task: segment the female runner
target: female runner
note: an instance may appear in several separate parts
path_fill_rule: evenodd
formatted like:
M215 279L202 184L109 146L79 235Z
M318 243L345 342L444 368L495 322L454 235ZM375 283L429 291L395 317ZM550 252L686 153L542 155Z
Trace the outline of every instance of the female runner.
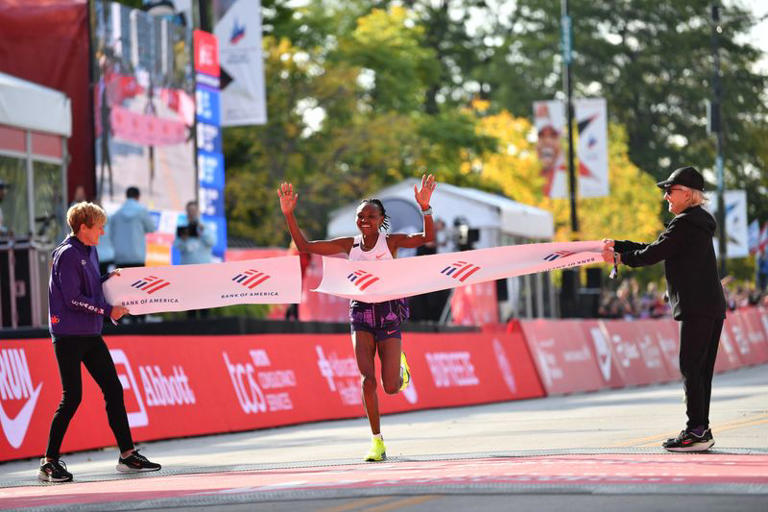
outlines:
M350 304L351 333L357 363L362 379L362 392L363 402L373 436L370 450L365 457L365 461L380 461L386 459L386 450L380 430L380 416L377 396L374 358L377 351L381 363L382 383L386 394L395 394L406 388L411 379L406 359L401 349L401 322L409 317L406 298L379 303L368 303L352 300ZM421 188L414 186L415 199L423 213L423 232L411 234L396 233L388 235L389 218L381 201L377 199L364 199L356 210L356 221L360 234L354 237L342 237L329 240L307 241L298 225L294 213L298 198L291 183L283 182L278 190L281 208L298 251L322 255L331 255L344 252L354 261L392 260L396 255L398 248L415 248L434 240L433 220L430 199L436 185L434 175L422 175Z

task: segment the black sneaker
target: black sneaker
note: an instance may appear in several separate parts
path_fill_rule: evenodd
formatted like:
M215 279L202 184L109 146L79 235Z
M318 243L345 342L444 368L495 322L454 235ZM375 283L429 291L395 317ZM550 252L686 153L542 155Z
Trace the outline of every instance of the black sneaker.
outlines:
M45 482L67 482L73 480L73 475L67 471L65 463L60 460L48 461L44 458L42 458L38 474L38 480Z
M116 467L117 471L124 473L131 473L142 472L157 471L161 469L161 465L150 461L144 456L139 453L137 449L126 458L119 457L119 462Z
M706 451L712 447L715 443L710 429L706 429L700 436L694 432L686 430L681 431L679 435L675 438L670 438L663 442L662 447L669 451L680 452L701 452Z

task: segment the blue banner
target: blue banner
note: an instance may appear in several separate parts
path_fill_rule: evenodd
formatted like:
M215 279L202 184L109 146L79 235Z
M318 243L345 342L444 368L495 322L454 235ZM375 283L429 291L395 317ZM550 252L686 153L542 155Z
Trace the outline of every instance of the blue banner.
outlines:
M217 188L215 189L223 190L225 186L225 182L224 159L222 153L208 153L203 151L199 151L198 156L198 178L200 187Z
M220 119L221 112L220 109L220 94L218 90L198 83L196 90L196 120L217 126L221 126Z
M203 215L201 217L207 228L213 228L215 231L216 242L213 248L213 255L223 258L227 248L227 237L226 235L227 231L226 227L227 225L225 216L211 216Z
M223 190L205 187L199 187L199 206L201 215L208 216L225 216L224 195Z
M222 144L221 131L220 127L202 122L197 122L197 146L200 151L204 151L210 153L222 153Z

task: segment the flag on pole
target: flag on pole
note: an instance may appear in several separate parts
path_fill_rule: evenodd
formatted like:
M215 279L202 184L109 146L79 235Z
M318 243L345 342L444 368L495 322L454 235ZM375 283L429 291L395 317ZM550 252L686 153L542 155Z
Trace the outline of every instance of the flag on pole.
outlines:
M759 242L758 249L759 252L765 252L768 245L768 220L763 225L763 226L760 232Z
M756 218L748 225L748 248L750 254L755 254L758 250L760 242L760 227Z

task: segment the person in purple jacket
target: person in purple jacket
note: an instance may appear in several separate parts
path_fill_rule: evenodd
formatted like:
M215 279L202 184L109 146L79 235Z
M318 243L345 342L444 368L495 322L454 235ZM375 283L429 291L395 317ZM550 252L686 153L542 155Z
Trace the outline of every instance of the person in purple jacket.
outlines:
M72 232L54 250L49 286L49 326L63 389L62 399L52 421L45 457L41 459L38 478L46 482L64 482L73 480L73 476L60 459L60 449L66 430L80 403L82 396L81 363L85 366L103 392L109 424L117 441L120 453L116 470L126 473L159 470L161 466L148 460L135 449L130 430L123 395L123 390L108 348L101 335L104 316L116 321L129 312L121 305L109 305L102 291L102 281L119 274L119 270L100 277L96 247L108 217L99 206L89 202L82 202L69 207L66 220Z

